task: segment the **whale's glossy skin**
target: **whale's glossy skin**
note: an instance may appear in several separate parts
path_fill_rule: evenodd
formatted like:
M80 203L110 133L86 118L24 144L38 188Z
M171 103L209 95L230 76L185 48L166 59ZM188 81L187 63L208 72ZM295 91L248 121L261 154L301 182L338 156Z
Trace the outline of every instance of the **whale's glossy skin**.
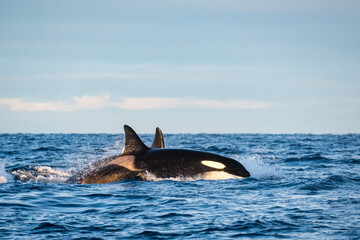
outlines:
M205 172L216 171L224 171L231 174L242 177L249 177L250 173L237 161L233 159L221 156L216 154L198 151L177 149L150 149L141 155L136 157L135 162L138 167L154 174L160 178L179 177L177 176L186 177L191 177ZM202 161L210 161L223 164L226 168L217 169L203 164Z
M199 174L216 171L220 171L232 174L241 177L249 177L250 173L236 160L211 153L190 150L176 149L164 149L164 145L163 136L160 129L157 127L156 136L153 143L152 148L148 148L140 139L133 129L126 125L124 127L126 140L124 150L122 154L101 160L92 166L86 168L69 178L67 182L74 182L82 184L99 183L105 183L114 182L129 178L140 178L144 172L148 172L159 178L184 177L191 177Z

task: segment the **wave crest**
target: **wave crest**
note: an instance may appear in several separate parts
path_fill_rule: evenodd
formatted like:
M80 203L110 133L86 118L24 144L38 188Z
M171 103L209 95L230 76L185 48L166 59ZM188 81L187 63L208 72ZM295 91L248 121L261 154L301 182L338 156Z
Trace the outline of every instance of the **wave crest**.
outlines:
M31 169L27 170L17 170L12 172L13 175L21 181L24 182L34 182L53 183L58 183L65 182L71 175L70 171L66 171L46 166L36 166Z

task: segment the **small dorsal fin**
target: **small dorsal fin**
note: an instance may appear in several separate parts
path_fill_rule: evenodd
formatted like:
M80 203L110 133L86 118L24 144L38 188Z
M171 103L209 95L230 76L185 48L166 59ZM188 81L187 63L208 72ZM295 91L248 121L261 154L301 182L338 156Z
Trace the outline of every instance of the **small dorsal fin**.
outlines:
M128 125L124 125L125 137L125 146L122 154L125 155L135 155L139 153L149 149L141 140L134 130L130 127Z
M153 142L151 148L165 148L164 140L162 132L160 128L158 126L156 129L155 137Z

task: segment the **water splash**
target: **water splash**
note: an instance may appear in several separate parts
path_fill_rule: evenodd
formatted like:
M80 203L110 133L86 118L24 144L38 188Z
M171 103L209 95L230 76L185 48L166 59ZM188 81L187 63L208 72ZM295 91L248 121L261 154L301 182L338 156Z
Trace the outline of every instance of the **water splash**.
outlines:
M52 183L58 183L65 182L71 175L72 170L66 170L68 171L52 168L53 167L43 166L37 166L27 170L17 170L12 172L13 175L21 181L24 182L33 182Z
M11 175L6 172L5 169L5 165L4 163L0 163L0 183L6 183L13 180Z
M240 156L242 157L237 156L233 157L237 160L241 163L242 163L245 168L250 172L251 176L251 177L259 179L266 179L279 178L283 175L281 169L280 169L275 165L271 165L265 162L264 161L259 155L252 155L250 156Z

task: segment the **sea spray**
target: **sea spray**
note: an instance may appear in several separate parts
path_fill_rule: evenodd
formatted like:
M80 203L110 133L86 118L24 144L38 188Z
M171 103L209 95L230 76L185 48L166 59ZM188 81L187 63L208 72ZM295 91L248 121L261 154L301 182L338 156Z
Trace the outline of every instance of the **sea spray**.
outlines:
M5 165L4 163L0 163L0 183L6 183L13 180L11 175L6 172L5 169Z
M255 154L255 155L238 156L234 156L234 158L244 165L245 168L250 172L251 176L251 177L259 179L279 178L282 174L281 169L272 164L266 163L259 155Z
M71 175L70 171L71 173L72 169L67 171L46 166L38 166L25 170L17 170L12 172L13 175L18 179L23 182L34 182L53 183L58 183L65 182Z

